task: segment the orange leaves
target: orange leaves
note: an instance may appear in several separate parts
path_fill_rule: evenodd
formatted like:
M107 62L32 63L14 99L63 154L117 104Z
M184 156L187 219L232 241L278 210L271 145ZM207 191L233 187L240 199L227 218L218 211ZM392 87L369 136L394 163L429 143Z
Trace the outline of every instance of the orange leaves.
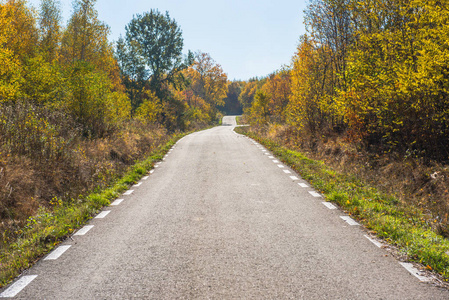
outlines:
M183 72L190 82L190 85L184 93L187 102L190 108L190 113L193 119L208 123L214 119L217 112L217 105L223 106L228 91L227 80L227 76L223 71L220 65L216 63L207 53L198 52L195 56L195 60L192 66L191 66Z
M223 105L225 101L223 101L226 96L227 90L227 76L223 71L220 65L215 63L215 61L211 58L209 54L198 52L196 54L194 63L187 71L188 76L191 81L191 88L194 93L195 94L203 99L208 103L214 105Z
M268 108L268 112L273 122L274 121L280 123L285 121L285 109L288 103L291 92L290 71L288 70L284 70L277 72L270 75L264 85L263 85L261 90L265 92L269 97Z

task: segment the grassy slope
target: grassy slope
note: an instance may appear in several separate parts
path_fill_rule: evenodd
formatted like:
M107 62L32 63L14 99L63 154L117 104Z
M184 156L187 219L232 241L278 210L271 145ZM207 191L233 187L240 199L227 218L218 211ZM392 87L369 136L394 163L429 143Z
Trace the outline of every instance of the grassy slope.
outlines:
M19 233L19 238L14 241L10 241L7 248L2 251L0 258L0 287L4 286L17 276L25 269L30 267L36 260L51 250L63 240L69 236L78 228L82 226L105 206L109 205L112 200L116 199L119 195L151 170L155 162L160 160L176 142L179 139L186 134L179 134L171 139L168 143L160 147L149 156L151 157L137 163L121 178L108 188L98 192L91 194L84 199L68 204L63 204L57 198L53 200L53 210L50 210L41 208L36 216L29 218L26 226Z
M379 237L398 247L401 254L407 255L410 260L424 264L429 269L433 269L449 280L449 241L443 237L436 234L426 222L422 212L417 209L402 206L395 197L383 194L350 175L337 173L322 162L312 160L298 152L290 150L271 141L260 137L241 129L236 129L241 133L245 134L255 139L268 148L284 162L293 168L306 180L310 182L312 186L323 194L327 200L336 203L343 209L358 220Z

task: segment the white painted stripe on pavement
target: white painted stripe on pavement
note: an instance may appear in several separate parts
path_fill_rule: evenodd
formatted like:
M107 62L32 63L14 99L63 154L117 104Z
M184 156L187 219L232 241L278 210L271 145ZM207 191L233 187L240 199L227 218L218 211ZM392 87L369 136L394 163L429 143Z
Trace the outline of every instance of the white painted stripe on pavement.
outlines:
M299 178L295 176L290 176L291 179L295 181L298 180L299 180Z
M319 198L317 197L322 197L320 194L314 191L309 191L310 194L314 197Z
M274 156L267 156L269 157L267 158L274 159Z
M277 166L280 168L284 168L284 165L280 164Z
M146 176L141 179L146 180L149 178L149 177L150 176Z
M112 203L109 205L113 206L117 206L123 202L125 200L123 199L118 199L116 200Z
M379 248L383 247L381 246L383 245L379 242L373 239L366 235L364 235L366 238Z
M159 167L159 164L158 164L153 167L157 168Z
M26 275L28 276L23 276L18 280L2 293L0 294L0 298L5 298L14 297L21 291L38 276L36 275Z
M262 152L267 152L267 150L263 149Z
M106 217L111 211L102 211L102 212L98 214L95 218L98 219L102 219Z
M299 183L297 184L303 188L308 188L309 186L307 184L303 183Z
M348 216L340 216L340 218L341 218L347 223L352 226L354 226L361 225L350 217Z
M421 272L412 265L414 264L401 262L399 263L409 272L421 281L423 282L427 282L430 281L430 278L423 276Z
M154 169L150 171L150 174L154 173L155 170Z
M63 245L65 246L60 246L51 252L44 260L54 260L58 259L61 255L71 247L71 245Z
M327 208L333 210L338 208L331 203L329 202L323 202L321 203L327 207Z
M277 160L273 160L273 163L279 163L279 161Z
M270 155L270 153L266 153L268 152L264 153L266 155Z
M127 191L122 195L130 195L135 191L133 190L129 190Z
M132 186L134 187L138 187L143 183L141 182L138 183Z
M86 225L74 234L75 236L80 235L84 235L95 226L93 225Z
M283 173L290 174L292 173L288 170L282 170L285 172Z

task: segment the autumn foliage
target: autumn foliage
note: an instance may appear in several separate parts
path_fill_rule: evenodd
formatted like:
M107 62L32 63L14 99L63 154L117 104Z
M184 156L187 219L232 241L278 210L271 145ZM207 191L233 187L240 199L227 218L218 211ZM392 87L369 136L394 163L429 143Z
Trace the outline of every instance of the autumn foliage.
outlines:
M104 186L121 174L131 165L168 139L172 133L184 130L196 129L215 124L220 113L217 106L222 105L228 89L227 77L219 65L206 53L182 55L183 42L181 29L168 13L163 14L155 10L135 16L127 26L127 36L114 44L108 40L110 32L109 26L99 19L94 0L74 0L71 16L66 25L62 24L60 2L56 0L42 0L39 9L31 8L25 0L0 0L0 230L3 234L2 242L15 235L28 217L36 213L41 206L49 210L55 197L64 203L77 203L89 191ZM139 46L135 41L139 39L146 42Z
M418 207L426 211L434 229L449 238L449 197L447 186L449 154L449 7L445 1L401 0L374 0L366 1L344 0L311 0L305 12L306 35L301 36L290 65L266 77L249 80L243 84L239 98L246 120L252 125L251 130L291 147L299 149L320 160L324 160L341 171L350 173L389 193L396 195L404 207Z
M288 124L296 130L316 138L326 135L343 135L359 148L380 153L392 152L447 161L449 157L449 99L448 95L449 75L448 69L449 61L448 35L449 17L448 7L441 1L400 0L390 1L312 0L305 12L305 23L308 33L301 37L291 65L285 70L277 72L262 80L248 82L241 92L240 99L252 123L260 125L270 123Z

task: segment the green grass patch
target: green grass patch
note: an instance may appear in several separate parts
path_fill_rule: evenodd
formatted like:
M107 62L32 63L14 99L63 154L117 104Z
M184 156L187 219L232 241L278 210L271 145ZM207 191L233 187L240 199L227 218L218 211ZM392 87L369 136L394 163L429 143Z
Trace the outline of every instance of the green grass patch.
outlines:
M235 120L236 118L236 123L237 125L241 125L240 122L240 116L236 116Z
M175 135L169 142L155 150L147 159L137 162L125 175L118 179L107 188L93 193L85 197L65 203L59 199L55 198L51 201L52 209L41 207L36 215L28 219L26 226L16 233L18 237L15 241L9 241L3 246L0 258L0 287L4 286L17 276L24 270L32 266L35 261L50 251L62 241L68 237L76 230L85 224L105 206L109 205L111 201L115 199L147 173L153 168L155 162L160 161L163 157L176 142L188 133Z
M398 247L400 252L407 255L411 261L418 262L435 270L449 280L449 241L443 237L434 232L422 212L417 208L403 205L400 201L393 196L384 194L353 176L349 174L341 174L327 166L323 162L310 159L300 152L290 150L270 140L261 138L253 133L238 128L239 133L246 134L268 148L285 163L295 170L317 190L321 192L327 200L335 203L370 230L385 241Z

